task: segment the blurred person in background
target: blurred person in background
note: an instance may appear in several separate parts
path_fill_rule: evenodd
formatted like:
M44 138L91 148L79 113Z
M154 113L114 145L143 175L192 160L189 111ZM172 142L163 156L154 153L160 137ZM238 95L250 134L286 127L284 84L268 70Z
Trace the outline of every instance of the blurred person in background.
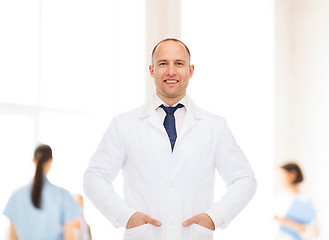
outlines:
M73 224L81 215L81 211L78 205L74 200L70 193L66 190L50 183L47 177L48 172L50 171L53 159L52 154L52 149L47 145L40 145L35 149L33 161L35 165L35 174L32 182L20 188L13 193L8 201L3 214L8 217L10 221L10 240L70 240L74 240L73 231Z
M77 194L73 196L75 197L74 198L79 205L81 209L82 213L82 216L77 220L76 221L74 225L74 239L77 240L92 240L90 228L85 219L84 214L84 205L83 198L81 194Z
M316 210L312 205L310 199L303 194L300 188L304 178L302 170L298 164L294 162L288 162L280 167L279 171L280 185L282 191L276 200L277 206L277 214L274 218L280 227L276 240L312 240L317 239L318 233L318 229L316 219Z

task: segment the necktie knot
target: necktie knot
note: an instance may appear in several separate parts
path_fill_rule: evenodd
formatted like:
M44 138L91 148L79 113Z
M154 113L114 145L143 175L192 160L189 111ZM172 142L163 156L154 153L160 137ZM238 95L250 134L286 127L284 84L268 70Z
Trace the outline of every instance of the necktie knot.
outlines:
M168 114L174 114L177 109L180 108L184 107L184 105L179 103L180 104L178 104L174 107L167 107L162 104L160 107L163 108L167 115Z

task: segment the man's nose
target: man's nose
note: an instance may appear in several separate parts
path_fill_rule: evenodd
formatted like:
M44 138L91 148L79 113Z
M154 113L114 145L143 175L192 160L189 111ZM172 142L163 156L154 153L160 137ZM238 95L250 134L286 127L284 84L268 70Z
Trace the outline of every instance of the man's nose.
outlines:
M171 76L176 74L176 68L174 64L170 64L168 65L167 74Z

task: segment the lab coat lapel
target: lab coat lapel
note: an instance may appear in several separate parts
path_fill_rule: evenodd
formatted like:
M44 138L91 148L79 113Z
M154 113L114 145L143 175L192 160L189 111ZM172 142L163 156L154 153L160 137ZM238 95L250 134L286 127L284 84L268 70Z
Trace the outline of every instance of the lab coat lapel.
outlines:
M148 103L145 107L143 112L142 113L141 118L145 118L146 122L147 120L150 125L151 125L166 135L168 135L167 134L164 127L159 118L157 115L156 110L155 112L152 108L152 104L150 103Z
M202 119L203 117L203 111L193 102L191 98L188 97L188 102L189 107L186 113L185 119L184 120L180 131L177 137L176 143L188 132L196 125L197 121Z
M149 123L162 132L166 135L167 135L167 134L163 125L160 120L155 111L153 111L148 118Z
M177 137L176 143L192 128L195 126L196 122L196 121L191 111L187 111L186 114L185 118L182 125L179 133Z
M189 131L196 125L197 121L203 118L203 111L188 97L189 104L189 108L187 112L180 131L177 137L176 142L176 143ZM147 103L149 104L146 104L142 112L141 117L142 118L146 120L151 125L160 131L167 136L167 133L156 112L153 108L151 102Z

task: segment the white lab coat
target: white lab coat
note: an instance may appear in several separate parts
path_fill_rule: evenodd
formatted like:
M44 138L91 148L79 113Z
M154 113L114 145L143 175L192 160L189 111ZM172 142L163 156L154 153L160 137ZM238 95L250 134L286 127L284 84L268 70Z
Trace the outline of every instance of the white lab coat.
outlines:
M104 135L97 150L91 159L84 177L84 188L87 195L94 204L109 220L116 227L126 226L129 219L136 211L144 213L161 222L161 228L148 224L125 230L124 240L208 240L213 239L213 231L196 224L186 227L181 226L184 221L200 213L205 212L213 219L216 228L224 228L245 206L254 194L256 189L256 183L253 172L245 156L235 141L224 119L209 113L196 106L189 97L186 115L177 138L173 153L166 131L151 103L114 118ZM214 203L214 181L216 169L227 185L227 191L220 200ZM120 198L113 189L112 183L121 168L124 179L124 199Z

